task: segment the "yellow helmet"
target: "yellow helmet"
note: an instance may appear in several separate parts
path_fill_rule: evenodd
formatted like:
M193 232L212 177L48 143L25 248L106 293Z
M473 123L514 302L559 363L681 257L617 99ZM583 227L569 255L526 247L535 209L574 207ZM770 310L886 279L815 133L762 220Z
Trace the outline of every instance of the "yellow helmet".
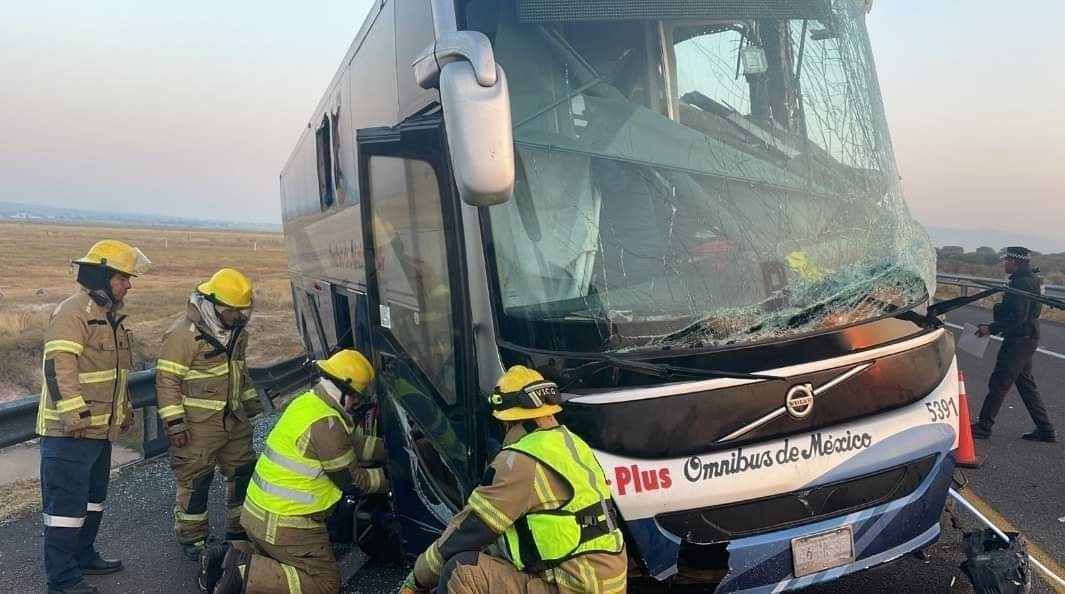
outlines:
M245 275L235 269L223 268L218 271L207 281L197 286L197 291L209 299L222 305L238 309L250 308L253 303L253 288L251 282Z
M342 385L347 386L361 394L365 394L367 388L373 380L375 375L372 365L361 353L353 349L345 349L336 353L326 360L319 360L315 363L322 373L327 377Z
M94 244L84 257L74 260L75 264L100 266L135 277L146 272L151 267L151 263L145 255L138 249L118 240L103 240Z
M547 380L537 371L519 365L510 368L498 381L494 392L488 398L494 418L504 421L517 421L553 415L561 411L561 396L555 383Z

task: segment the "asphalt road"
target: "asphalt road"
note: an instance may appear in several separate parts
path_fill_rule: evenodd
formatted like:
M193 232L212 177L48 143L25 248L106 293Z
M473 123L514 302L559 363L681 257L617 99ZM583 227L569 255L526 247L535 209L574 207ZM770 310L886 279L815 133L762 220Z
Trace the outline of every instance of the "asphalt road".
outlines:
M886 565L844 578L827 585L802 590L800 594L852 594L856 592L904 594L973 594L974 590L959 567L964 558L960 543L961 533L977 528L970 518L959 516L960 527L956 529L944 517L944 533L940 541L928 549L926 558L922 560L910 555ZM377 565L370 563L360 571L357 580L353 580L343 589L344 594L379 594L383 592L395 592L407 569L397 565ZM633 580L629 586L629 594L709 594L713 592L713 586L689 586L661 584L646 580ZM1038 576L1033 582L1032 594L1049 594L1055 592Z
M109 576L92 576L89 580L106 593L194 593L195 564L184 559L172 536L173 485L166 459L154 459L125 467L114 474L98 545L105 556L118 556L126 562L126 571ZM1016 393L1010 393L991 440L977 442L979 453L988 457L983 468L964 472L970 490L992 509L1017 528L1051 561L1065 558L1065 502L1065 475L1060 471L1064 444L1028 443L1018 437L1032 426ZM847 592L940 593L972 593L972 588L957 566L964 560L959 543L961 532L976 527L973 517L959 512L960 531L945 521L943 539L928 550L927 560L909 556L895 562L827 585L805 590L806 594L841 594ZM44 572L40 554L42 527L38 513L0 526L0 592L22 593L44 591ZM1065 372L1065 326L1045 324L1043 348L1064 355L1060 358L1040 353L1036 359L1036 375L1053 419L1065 430L1065 405L1062 395ZM401 565L367 562L357 552L346 559L349 570L362 567L342 590L348 594L377 594L393 592L408 569ZM970 409L978 410L998 347L994 342L982 360L963 353L959 354L971 397ZM712 592L709 587L690 587L634 582L629 591L636 594ZM215 534L222 534L221 481L217 478L212 491L211 519ZM947 319L950 324L976 323L988 318L985 312L971 308L952 313ZM1038 577L1032 591L1037 593L1054 592ZM256 431L259 447L268 425L261 424Z
M167 460L163 457L131 464L113 472L97 547L104 557L123 559L126 571L106 576L92 576L89 580L104 592L117 593L167 593L198 592L195 586L196 564L185 559L173 536L174 485ZM43 527L39 513L0 526L0 592L21 593L46 592L42 552ZM223 485L220 477L216 476L210 498L210 516L213 534L224 534ZM260 423L256 430L256 446L260 449L268 427L267 423Z

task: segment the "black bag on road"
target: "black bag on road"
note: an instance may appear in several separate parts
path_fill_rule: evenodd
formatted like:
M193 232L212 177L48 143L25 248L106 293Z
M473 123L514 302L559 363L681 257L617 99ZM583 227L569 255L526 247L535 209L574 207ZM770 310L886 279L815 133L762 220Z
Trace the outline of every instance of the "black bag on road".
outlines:
M1010 540L1007 544L991 528L986 530L965 533L963 537L963 546L967 560L960 565L961 569L971 581L976 594L1027 594L1031 588L1031 569L1024 539L1017 533L1006 533Z

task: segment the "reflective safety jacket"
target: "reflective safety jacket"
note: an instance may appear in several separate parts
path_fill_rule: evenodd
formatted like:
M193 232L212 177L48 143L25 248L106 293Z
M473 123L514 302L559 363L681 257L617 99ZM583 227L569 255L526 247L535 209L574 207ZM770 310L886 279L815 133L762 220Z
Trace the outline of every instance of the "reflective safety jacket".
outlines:
M317 388L301 395L289 404L267 438L264 450L258 459L246 499L252 509L282 516L311 516L331 508L342 497L341 485L352 485L364 492L387 492L388 486L381 468L362 468L356 454L351 421L331 397ZM380 455L380 440L363 437L358 444L360 449Z
M118 314L110 299L102 293L82 290L62 302L52 313L45 335L42 388L37 420L37 433L42 436L67 436L73 431L85 429L87 438L116 440L121 432L121 425L133 414L127 392L129 371L132 363L131 348L132 336L123 323L125 316Z
M610 492L601 469L590 448L577 436L570 433L563 425L555 428L535 430L504 449L521 452L535 459L560 475L571 487L573 494L562 506L556 509L529 512L505 529L504 540L510 559L519 570L542 571L580 555L593 552L620 553L624 545L623 535L617 526Z
M188 304L186 313L166 331L157 364L156 385L158 412L169 434L181 433L187 429L186 423L218 423L220 427L231 416L242 422L261 413L262 409L246 367L245 354L248 337L246 330L237 331L227 344L221 344L205 328L201 314L193 305Z
M502 540L500 548L519 569L537 575L564 593L622 594L627 588L627 558L621 533L614 524L611 504L602 471L587 445L562 427L541 428L526 434L526 424L514 424L505 435L504 447L492 461L480 485L473 490L465 507L452 518L439 538L417 558L414 570L415 579L420 586L430 588L438 583L446 560L464 551L480 551L486 546ZM566 442L572 437L575 455Z

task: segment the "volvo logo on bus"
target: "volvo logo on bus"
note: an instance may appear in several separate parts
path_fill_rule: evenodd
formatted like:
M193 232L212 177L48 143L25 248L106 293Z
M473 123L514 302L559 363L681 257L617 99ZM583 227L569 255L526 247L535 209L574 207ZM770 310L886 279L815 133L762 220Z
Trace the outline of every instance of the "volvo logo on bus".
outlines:
M873 366L876 361L869 361L857 365L839 375L827 382L816 387L809 383L792 386L786 393L784 405L777 408L728 434L716 440L716 443L724 443L741 438L787 414L794 419L800 420L809 417L813 410L814 400L830 390Z
M791 387L786 394L785 403L785 407L789 415L796 419L801 419L805 418L811 414L813 409L815 393L811 384L802 384Z

